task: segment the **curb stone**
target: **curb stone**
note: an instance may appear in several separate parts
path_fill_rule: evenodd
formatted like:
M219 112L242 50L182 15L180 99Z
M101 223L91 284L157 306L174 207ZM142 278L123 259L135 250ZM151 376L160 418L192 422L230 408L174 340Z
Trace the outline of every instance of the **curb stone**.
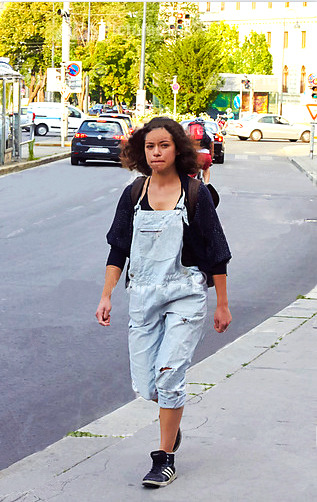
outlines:
M302 172L311 180L314 185L317 185L317 176L315 172L311 171L309 171L302 166L293 158L289 158L289 160L296 168Z
M3 175L21 171L41 165L64 159L70 157L70 152L65 152L67 153L62 153L40 158L32 161L26 161L20 162L3 167L0 167L0 176Z

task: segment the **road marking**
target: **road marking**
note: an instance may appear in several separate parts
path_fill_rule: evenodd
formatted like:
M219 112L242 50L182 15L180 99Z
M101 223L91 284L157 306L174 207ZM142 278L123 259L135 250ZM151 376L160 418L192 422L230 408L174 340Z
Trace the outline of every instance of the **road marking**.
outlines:
M52 215L52 216L46 218L46 220L51 220L57 217L56 215Z
M80 206L76 206L72 208L68 208L67 211L76 211L85 207L81 205Z
M18 229L12 232L5 237L10 238L25 232L26 231L22 228L21 228L19 229Z
M93 202L95 202L105 199L105 196L102 196L98 197L94 199L93 198Z
M235 154L235 159L238 160L246 160L248 159L248 155L243 155Z
M267 161L272 161L273 159L273 157L271 156L261 156L259 157L262 162L262 160Z
M38 221L33 223L33 225L39 225L43 223L44 221L45 220L40 220Z
M113 188L109 190L109 193L112 193L118 190L118 188Z

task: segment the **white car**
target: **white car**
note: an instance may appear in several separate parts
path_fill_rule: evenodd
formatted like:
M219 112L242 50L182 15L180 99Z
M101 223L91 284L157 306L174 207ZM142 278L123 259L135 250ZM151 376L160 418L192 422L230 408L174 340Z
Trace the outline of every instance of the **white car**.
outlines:
M267 114L253 114L238 120L229 121L226 129L227 133L233 136L237 136L241 140L246 140L249 138L253 141L259 141L262 139L282 139L292 141L300 140L306 143L310 141L310 130L308 125L302 124L291 124L284 118L279 115Z
M35 125L35 135L44 136L49 132L60 132L61 128L63 107L62 103L54 102L35 102L28 105L28 111L35 113L34 123ZM70 132L74 132L79 128L81 124L88 116L77 108L71 105L67 105L68 109L68 128Z

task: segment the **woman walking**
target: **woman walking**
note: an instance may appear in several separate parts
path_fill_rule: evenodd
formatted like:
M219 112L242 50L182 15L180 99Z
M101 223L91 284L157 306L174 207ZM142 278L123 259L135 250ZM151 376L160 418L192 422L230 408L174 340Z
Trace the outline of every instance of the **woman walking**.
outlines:
M156 117L132 135L122 154L122 164L147 176L125 188L119 201L113 223L107 237L111 248L107 263L104 287L96 316L101 325L110 326L111 294L119 279L127 258L129 258L128 276L129 308L129 347L131 374L134 387L144 398L158 402L161 434L159 449L151 453L153 466L143 479L143 485L149 487L165 486L176 478L174 455L181 441L180 424L186 396L185 389L185 373L190 364L195 348L202 337L207 307L207 287L215 285L217 300L217 306L214 316L214 329L221 334L226 330L231 321L226 288L226 266L231 256L208 189L198 181L190 179L188 175L197 172L196 152L181 126L170 118ZM195 201L190 183L200 184Z

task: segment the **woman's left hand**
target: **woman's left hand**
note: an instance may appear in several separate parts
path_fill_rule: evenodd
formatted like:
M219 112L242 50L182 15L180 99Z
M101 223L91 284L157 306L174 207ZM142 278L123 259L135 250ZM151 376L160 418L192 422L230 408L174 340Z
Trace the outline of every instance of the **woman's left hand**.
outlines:
M229 308L226 306L217 306L214 316L214 328L217 332L222 333L226 331L228 327L232 320L232 317Z

